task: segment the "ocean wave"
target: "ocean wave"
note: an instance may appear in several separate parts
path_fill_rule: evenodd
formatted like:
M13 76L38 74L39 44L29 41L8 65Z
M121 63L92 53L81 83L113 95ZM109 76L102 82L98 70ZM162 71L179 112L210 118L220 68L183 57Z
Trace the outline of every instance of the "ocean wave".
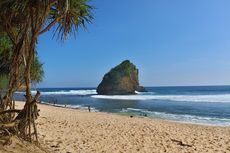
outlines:
M230 94L214 95L145 95L139 94L137 95L95 95L91 96L92 98L105 99L123 100L163 100L176 101L193 102L218 102L229 103L230 101Z
M93 95L97 94L96 90L62 90L60 91L41 91L41 95L77 95L81 96L88 95ZM36 94L37 91L31 91L33 95ZM15 92L18 93L25 93L23 92Z
M174 114L162 112L158 112L150 111L143 109L128 108L126 109L122 109L121 113L133 113L139 115L141 115L146 114L148 117L157 118L171 120L181 122L189 123L202 124L213 125L226 126L230 126L230 120L229 118L225 118L207 117L199 116L183 114Z
M157 93L153 92L141 92L135 91L136 94L141 95L155 95Z

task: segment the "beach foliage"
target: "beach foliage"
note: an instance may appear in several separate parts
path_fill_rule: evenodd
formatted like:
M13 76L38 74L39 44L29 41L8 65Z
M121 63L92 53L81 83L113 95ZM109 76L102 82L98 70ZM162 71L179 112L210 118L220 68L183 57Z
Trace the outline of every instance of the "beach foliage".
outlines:
M7 87L7 83L9 82L9 77L11 64L11 60L13 52L12 48L12 44L5 32L1 31L0 32L0 71L0 89L3 89ZM36 55L34 60L32 64L31 71L31 79L32 83L37 83L41 82L44 76L43 64L40 62L38 56ZM22 82L19 84L23 85L24 83L22 78ZM20 74L21 76L24 74ZM23 67L24 65L20 66Z
M0 2L0 25L6 33L11 42L13 52L10 60L11 70L10 68L8 89L0 106L1 111L5 112L7 111L8 115L0 116L0 121L19 121L15 124L18 128L18 135L27 140L32 141L32 134L37 142L37 129L34 121L37 117L37 107L36 103L40 95L40 91L33 97L31 93L31 82L33 76L31 74L33 64L36 58L36 45L38 41L38 37L43 34L52 29L55 37L63 41L68 38L71 34L75 35L79 28L86 28L87 24L92 22L92 11L93 7L88 4L88 0L12 0L4 0ZM16 118L11 113L9 116L9 111L16 113L12 110L14 109L13 94L17 89L18 85L21 81L25 82L26 88L26 102L23 110L19 112Z
M9 81L7 76L1 76L0 83L0 91L6 89L8 85L8 83ZM0 92L0 94L1 94L1 93Z

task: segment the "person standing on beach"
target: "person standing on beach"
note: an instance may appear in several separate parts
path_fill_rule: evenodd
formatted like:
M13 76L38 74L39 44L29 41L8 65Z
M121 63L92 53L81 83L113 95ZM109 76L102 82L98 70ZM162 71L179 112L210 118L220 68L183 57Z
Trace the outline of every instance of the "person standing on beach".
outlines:
M91 112L91 109L89 105L88 107L88 111Z

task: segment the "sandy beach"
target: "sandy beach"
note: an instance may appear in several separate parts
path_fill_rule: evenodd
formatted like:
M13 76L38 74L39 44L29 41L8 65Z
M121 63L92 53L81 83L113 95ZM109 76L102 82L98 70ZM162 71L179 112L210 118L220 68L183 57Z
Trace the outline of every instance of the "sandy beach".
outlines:
M152 152L156 153L160 152L177 153L181 152L186 153L196 152L199 153L203 152L224 153L230 152L230 127L219 127L209 126L178 123L156 119L141 118L137 117L122 116L113 114L94 112L90 112L44 105L39 105L40 113L39 119L37 120L39 132L39 138L41 145L49 151L58 153L95 152L144 152L148 153ZM21 108L25 103L20 102L16 102L17 108Z

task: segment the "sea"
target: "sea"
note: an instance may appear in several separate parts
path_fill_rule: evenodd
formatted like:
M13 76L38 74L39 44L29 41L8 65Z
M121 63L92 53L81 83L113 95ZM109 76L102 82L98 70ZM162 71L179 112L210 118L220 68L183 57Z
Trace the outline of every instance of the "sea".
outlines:
M138 92L134 95L98 95L95 88L41 88L33 89L32 93L35 94L38 89L41 93L41 102L50 105L54 105L58 107L66 107L76 109L88 110L90 106L91 111L113 113L136 117L140 117L155 118L173 121L197 124L225 126L230 126L230 86L184 86L182 87L146 87L147 92ZM23 92L16 92L15 97L18 100L23 100L24 94Z

